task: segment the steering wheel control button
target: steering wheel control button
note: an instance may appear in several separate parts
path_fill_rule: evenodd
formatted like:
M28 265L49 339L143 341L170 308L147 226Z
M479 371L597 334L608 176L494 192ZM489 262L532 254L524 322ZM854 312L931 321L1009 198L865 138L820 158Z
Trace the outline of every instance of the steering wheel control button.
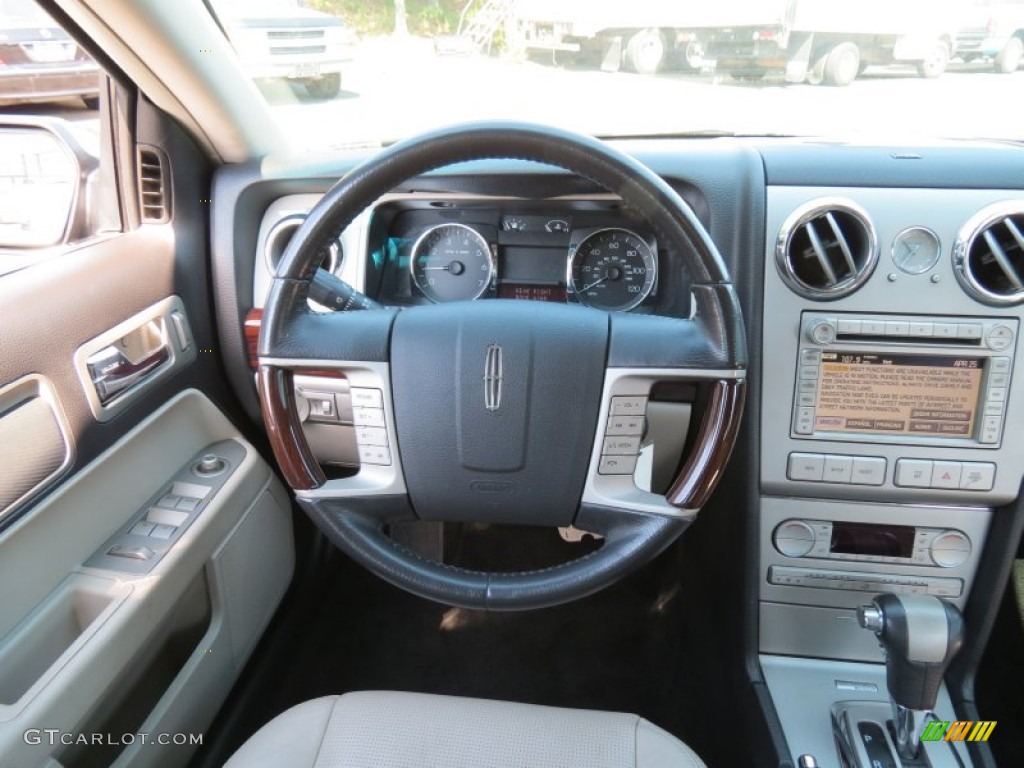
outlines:
M366 464L387 466L391 464L391 458L389 446L365 445L360 444L358 447L360 462Z
M639 436L643 434L645 418L642 415L638 416L613 416L608 419L606 430L606 436L630 436L634 435Z
M599 474L606 475L631 475L634 473L637 461L637 456L602 456L599 465Z
M301 393L307 402L309 409L309 419L315 421L338 422L338 411L334 394L329 392L319 392L302 389Z
M357 443L360 445L373 446L389 446L389 441L386 429L377 427L355 427Z
M646 411L647 397L639 396L617 396L611 398L611 416L643 415Z
M941 533L933 539L930 545L930 555L932 560L938 567L951 568L962 566L967 560L971 552L971 541L962 531L948 530Z
M789 455L787 476L791 480L821 482L824 476L825 456L817 454L801 453L792 453Z
M805 556L813 549L816 539L814 531L806 522L798 520L789 520L780 524L776 529L773 536L773 541L776 548L783 556L796 558Z
M851 477L851 484L880 486L884 484L885 480L887 462L885 458L879 457L853 457L853 463Z
M929 460L909 459L898 459L896 465L895 485L903 487L930 488L933 468L933 461Z
M379 408L353 407L353 422L354 426L385 427L384 411Z
M379 409L383 409L383 399L381 390L369 388L364 388L352 387L350 390L350 397L352 406L357 407L362 407Z
M959 490L967 490L988 491L993 488L996 471L996 464L987 462L962 462Z
M640 438L637 436L611 436L604 439L602 450L602 455L635 455L639 452L640 446Z

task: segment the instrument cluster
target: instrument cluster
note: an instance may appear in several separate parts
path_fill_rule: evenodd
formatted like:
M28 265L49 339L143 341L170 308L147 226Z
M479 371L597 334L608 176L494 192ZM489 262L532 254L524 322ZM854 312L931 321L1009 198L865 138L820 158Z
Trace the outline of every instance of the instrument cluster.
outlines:
M644 223L620 208L616 200L575 200L527 201L403 201L384 204L375 211L371 237L369 273L378 272L381 281L377 299L390 304L438 303L493 298L577 303L607 311L629 311L651 304L658 292L660 259L657 241Z

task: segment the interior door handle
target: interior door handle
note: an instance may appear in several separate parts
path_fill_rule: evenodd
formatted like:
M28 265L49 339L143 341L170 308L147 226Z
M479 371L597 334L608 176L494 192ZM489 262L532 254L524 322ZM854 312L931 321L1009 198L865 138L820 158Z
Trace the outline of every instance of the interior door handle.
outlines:
M130 360L122 346L113 345L100 350L88 358L87 364L90 375L100 400L104 404L122 392L137 384L170 359L170 350L165 340L158 348L149 351L142 359Z

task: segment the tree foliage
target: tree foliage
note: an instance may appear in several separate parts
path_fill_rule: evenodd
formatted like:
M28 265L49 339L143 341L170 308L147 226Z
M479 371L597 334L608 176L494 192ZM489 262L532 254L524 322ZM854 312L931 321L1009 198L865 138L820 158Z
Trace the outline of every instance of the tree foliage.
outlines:
M390 34L395 28L395 0L308 0L307 6L341 17L351 25L362 35L375 35ZM465 0L405 0L408 30L411 34L429 36L455 33L459 19L465 4Z

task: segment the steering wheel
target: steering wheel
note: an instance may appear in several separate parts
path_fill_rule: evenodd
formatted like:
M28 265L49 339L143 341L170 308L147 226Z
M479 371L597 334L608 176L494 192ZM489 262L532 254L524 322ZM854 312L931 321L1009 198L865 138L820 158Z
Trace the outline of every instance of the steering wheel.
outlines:
M637 161L595 139L552 128L520 123L486 122L437 131L391 145L338 181L312 210L286 249L266 301L258 348L260 396L265 423L280 468L304 510L337 547L390 583L423 597L459 607L505 610L550 606L592 594L657 556L686 529L717 484L733 447L743 408L746 355L742 314L725 265L701 222L673 188ZM405 181L454 163L488 159L521 159L560 167L597 183L646 219L662 244L681 256L692 283L693 313L690 319L602 311L574 305L497 299L397 309L327 313L310 311L307 298L322 252L364 209ZM388 525L409 520L571 526L603 536L603 546L577 559L548 569L514 573L470 571L427 559L387 536ZM706 393L704 415L674 484L665 496L640 490L633 481L632 459L609 447L609 438L642 432L652 386L664 382L696 382ZM364 463L353 477L328 480L309 449L301 425L291 377L308 369L344 374L362 423L374 430L376 463Z

